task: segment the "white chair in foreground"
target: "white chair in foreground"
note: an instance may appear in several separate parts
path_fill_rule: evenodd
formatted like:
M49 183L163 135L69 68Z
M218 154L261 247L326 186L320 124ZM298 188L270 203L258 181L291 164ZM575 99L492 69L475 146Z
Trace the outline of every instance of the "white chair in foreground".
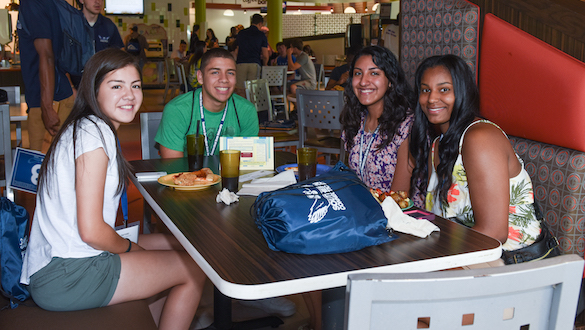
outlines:
M500 267L468 270L423 273L379 274L359 274L349 275L348 284L346 288L346 314L345 329L398 329L402 330L417 329L418 320L428 320L428 329L551 329L573 329L578 295L582 279L584 259L576 255L563 255L558 257L532 262ZM472 324L462 325L462 319L471 320Z

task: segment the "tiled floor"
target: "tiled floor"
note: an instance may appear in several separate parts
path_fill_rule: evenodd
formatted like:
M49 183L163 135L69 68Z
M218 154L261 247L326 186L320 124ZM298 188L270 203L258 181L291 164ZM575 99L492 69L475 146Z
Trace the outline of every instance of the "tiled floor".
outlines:
M137 115L132 123L122 125L119 129L118 133L124 156L128 161L141 159L140 138L140 130L139 115ZM297 304L297 313L290 317L284 318L285 324L278 329L291 330L295 330L304 324L308 323L308 312L301 296L297 295L289 298ZM145 89L143 104L140 112L155 112L162 111L164 107L163 100L164 89ZM129 222L141 221L143 213L143 199L135 186L131 185L128 190L129 214ZM212 287L210 283L206 288L205 294L197 314L198 316L205 314L205 318L211 317L213 303L212 292ZM265 315L259 310L242 306L235 302L233 308L234 318L240 319L244 319L252 317L259 317ZM16 202L26 208L32 217L35 205L35 195L22 192L16 192ZM26 122L23 125L23 146L28 148L28 134L26 128ZM117 224L122 224L121 212L120 211ZM198 322L196 319L194 325Z

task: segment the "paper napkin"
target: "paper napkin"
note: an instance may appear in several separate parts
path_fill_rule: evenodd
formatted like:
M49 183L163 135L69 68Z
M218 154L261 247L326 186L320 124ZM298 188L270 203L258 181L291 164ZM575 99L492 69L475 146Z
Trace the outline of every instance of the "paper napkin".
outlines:
M404 214L398 204L391 198L386 198L382 204L383 211L388 221L387 227L399 232L410 234L421 238L425 238L433 232L441 230L434 224L426 219L416 219Z
M232 192L230 192L227 188L223 188L218 194L216 198L216 202L219 203L223 202L227 205L229 205L232 203L238 202L239 200L239 196L238 196Z
M254 179L251 183L243 184L242 189L238 191L238 195L258 196L259 194L263 192L276 190L297 182L294 172L294 170L289 170L282 172L273 177L267 178L262 178Z

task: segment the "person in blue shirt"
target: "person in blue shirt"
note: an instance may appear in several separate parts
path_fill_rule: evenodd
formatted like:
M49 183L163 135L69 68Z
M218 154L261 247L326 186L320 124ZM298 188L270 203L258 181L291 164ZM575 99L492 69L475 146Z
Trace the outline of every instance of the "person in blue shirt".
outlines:
M351 47L347 50L346 59L346 63L333 69L330 75L330 78L324 90L331 90L338 86L344 88L347 86L347 82L349 78L349 65L353 60L354 56L362 49L361 45Z
M94 33L95 47L95 51L98 52L106 48L115 47L120 49L124 47L124 44L117 27L111 20L101 15L104 3L103 0L76 0L89 24L92 28Z
M59 15L57 9L52 1L34 0L27 0L20 4L17 28L21 58L21 71L25 88L26 101L29 108L27 121L29 135L30 149L42 151L43 147L44 136L47 131L51 136L55 135L73 107L74 97L70 82L65 72L59 65L57 55L61 53L63 45L62 29L58 19Z
M124 43L115 24L112 21L101 14L105 0L76 0L78 5L81 9L81 11L92 29L94 34L94 41L95 53L111 47L122 49L124 47ZM77 88L82 77L72 75L71 80L74 87Z
M276 46L277 51L278 55L277 57L273 59L271 65L284 66L288 66L288 62L286 50L287 50L286 44L282 42L278 42ZM294 62L296 62L296 56L292 55L293 61Z

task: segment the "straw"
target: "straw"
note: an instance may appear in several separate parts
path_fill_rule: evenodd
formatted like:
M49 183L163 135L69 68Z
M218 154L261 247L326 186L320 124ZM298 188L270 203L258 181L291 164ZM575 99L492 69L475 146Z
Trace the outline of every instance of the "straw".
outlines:
M196 141L198 137L199 136L200 126L200 120L197 120L196 131Z

